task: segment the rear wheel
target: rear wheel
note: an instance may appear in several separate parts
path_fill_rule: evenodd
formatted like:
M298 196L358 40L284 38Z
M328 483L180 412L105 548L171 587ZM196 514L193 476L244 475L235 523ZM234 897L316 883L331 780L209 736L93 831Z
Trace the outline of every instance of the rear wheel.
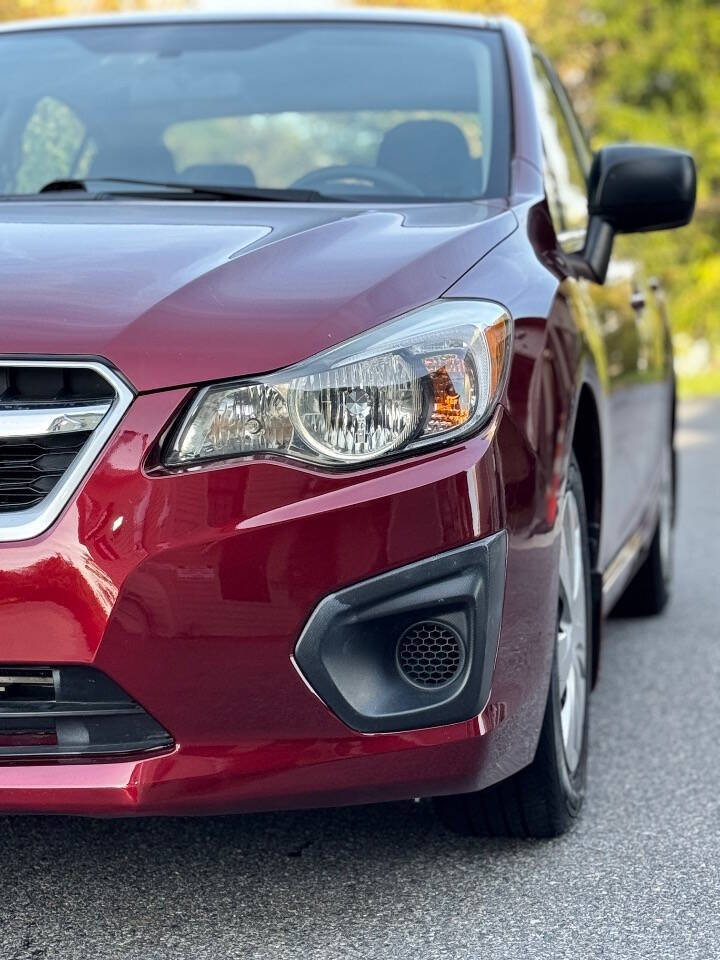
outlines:
M629 584L614 609L613 615L624 617L652 616L661 613L667 605L670 595L673 567L673 560L675 496L675 481L674 450L669 441L662 456L657 526L647 556Z
M549 691L539 743L533 763L515 775L483 791L436 799L436 808L445 825L459 834L482 836L551 837L564 833L578 816L583 802L586 782L588 719L592 655L591 645L589 541L581 475L574 457L571 463L562 516L559 577L558 623Z

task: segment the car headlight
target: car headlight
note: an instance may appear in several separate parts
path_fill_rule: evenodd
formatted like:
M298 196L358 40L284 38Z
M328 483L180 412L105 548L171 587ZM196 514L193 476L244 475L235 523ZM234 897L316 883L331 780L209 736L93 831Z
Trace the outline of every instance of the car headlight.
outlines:
M162 458L167 466L176 467L241 456L281 455L325 466L362 465L402 451L410 451L462 437L477 428L492 412L501 388L509 351L510 319L504 308L487 300L440 300L370 330L297 365L272 375L209 386L201 390L167 444Z

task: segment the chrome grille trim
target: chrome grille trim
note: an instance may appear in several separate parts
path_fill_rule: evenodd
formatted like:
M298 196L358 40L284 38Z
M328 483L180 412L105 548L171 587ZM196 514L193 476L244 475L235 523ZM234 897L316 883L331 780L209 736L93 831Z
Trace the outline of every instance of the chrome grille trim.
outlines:
M82 405L47 407L39 410L34 408L15 409L7 409L0 405L0 435L1 439L95 430L110 409L112 402Z
M14 432L23 416L34 417L36 425L49 427L61 417L67 418L70 429L39 429L36 436L59 434L89 429L87 425L81 427L82 415L92 415L97 424L87 441L61 478L41 502L29 508L0 514L0 542L15 542L31 539L45 532L56 520L86 476L132 402L134 394L121 377L102 362L58 359L54 360L0 358L0 366L22 368L54 368L94 371L112 387L115 395L113 401L74 405L49 403L29 408L0 408L0 439L9 439L32 432L27 421L22 434Z

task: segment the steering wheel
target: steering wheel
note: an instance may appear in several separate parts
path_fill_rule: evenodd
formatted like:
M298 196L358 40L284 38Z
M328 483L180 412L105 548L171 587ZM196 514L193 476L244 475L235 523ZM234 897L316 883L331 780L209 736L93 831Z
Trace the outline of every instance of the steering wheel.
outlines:
M337 186L348 180L360 181L385 190L391 194L397 193L408 196L424 196L423 191L413 183L389 171L369 165L353 164L330 166L311 171L291 184L292 188L320 189L325 186L331 193L333 184Z

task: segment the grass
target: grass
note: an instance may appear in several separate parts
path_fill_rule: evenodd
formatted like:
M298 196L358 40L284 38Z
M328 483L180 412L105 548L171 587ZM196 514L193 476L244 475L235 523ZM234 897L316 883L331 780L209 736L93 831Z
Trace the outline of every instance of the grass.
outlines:
M696 397L716 395L720 395L720 369L716 368L704 372L695 374L678 377L678 392L681 397Z

